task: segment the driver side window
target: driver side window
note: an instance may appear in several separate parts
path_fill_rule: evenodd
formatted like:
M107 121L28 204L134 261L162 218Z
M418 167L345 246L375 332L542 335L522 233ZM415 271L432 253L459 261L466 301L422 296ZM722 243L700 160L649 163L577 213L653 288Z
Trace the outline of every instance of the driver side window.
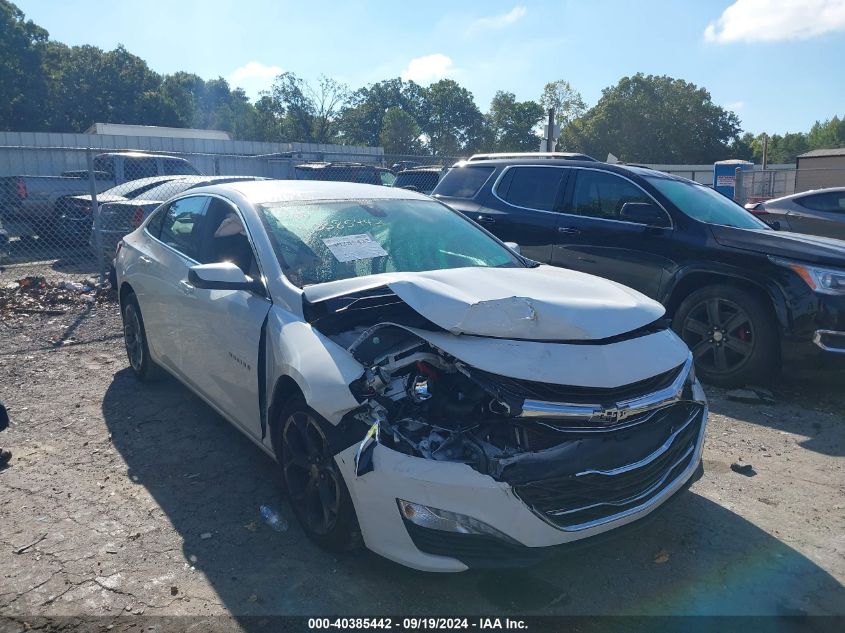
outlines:
M163 213L162 222L159 237L160 241L190 258L196 260L198 249L198 232L202 224L202 220L208 200L205 196L195 196L177 200L170 204Z
M584 170L578 170L573 197L573 212L584 216L604 219L619 220L620 212L625 203L631 202L638 203L649 203L653 202L644 192L630 182L613 174L605 172Z
M246 233L242 218L234 206L218 198L212 198L206 211L204 225L200 232L199 240L198 261L204 264L212 263L229 262L235 263L245 274L257 279L259 271L252 246Z

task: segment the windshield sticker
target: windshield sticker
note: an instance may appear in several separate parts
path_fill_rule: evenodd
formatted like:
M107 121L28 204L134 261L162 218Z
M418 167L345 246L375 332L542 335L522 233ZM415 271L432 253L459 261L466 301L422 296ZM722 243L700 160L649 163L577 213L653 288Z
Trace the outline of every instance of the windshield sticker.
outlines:
M378 242L374 241L369 233L360 234L327 238L322 239L323 242L333 255L339 262L343 262L387 256L388 254Z

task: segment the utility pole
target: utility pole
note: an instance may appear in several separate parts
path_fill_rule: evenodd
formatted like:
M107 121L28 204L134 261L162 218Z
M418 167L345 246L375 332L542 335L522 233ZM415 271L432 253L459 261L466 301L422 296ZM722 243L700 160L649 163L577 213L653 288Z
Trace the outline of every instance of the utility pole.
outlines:
M765 132L763 135L763 149L762 166L762 170L766 171L768 164L768 136Z
M555 113L553 108L549 108L548 113L548 123L546 143L546 151L550 152L554 151L555 143L556 139L554 137L555 127L554 122L554 118Z

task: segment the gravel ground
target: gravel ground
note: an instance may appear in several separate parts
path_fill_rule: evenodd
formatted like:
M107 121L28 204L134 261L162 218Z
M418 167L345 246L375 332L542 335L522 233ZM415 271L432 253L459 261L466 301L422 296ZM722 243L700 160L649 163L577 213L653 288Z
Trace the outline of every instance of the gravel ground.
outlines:
M722 390L708 389L712 412L705 449L705 476L663 510L628 532L593 546L558 553L540 565L526 570L434 575L405 569L364 551L335 558L312 545L293 521L288 532L276 533L262 523L257 508L265 503L292 517L277 488L274 462L173 379L150 386L138 384L127 368L114 299L78 297L49 314L0 311L0 396L8 405L13 425L0 436L0 444L14 451L13 463L0 474L0 614L22 620L33 616L146 614L177 615L362 614L751 614L766 615L845 614L845 373L794 374L775 391L774 405L732 402ZM731 470L731 463L750 464L757 475L748 478Z

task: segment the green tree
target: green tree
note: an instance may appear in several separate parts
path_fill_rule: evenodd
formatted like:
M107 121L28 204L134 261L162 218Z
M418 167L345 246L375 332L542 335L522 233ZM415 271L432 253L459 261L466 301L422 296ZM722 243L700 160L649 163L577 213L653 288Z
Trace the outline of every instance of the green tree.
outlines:
M610 152L624 160L651 163L707 163L726 158L730 154L729 143L738 136L740 129L738 117L713 103L707 91L686 81L665 76L639 75L622 78L617 85L604 89L600 99L596 105L565 128L562 135L565 149L584 152L602 159Z
M345 85L325 76L319 77L315 87L293 73L287 72L277 77L269 93L273 103L272 109L282 121L283 134L285 140L317 143L330 143L336 140L339 129L338 118L348 99L348 89Z
M495 151L536 151L539 145L540 137L535 134L535 129L542 120L544 115L542 106L534 101L517 102L514 93L498 91L492 100L489 111L486 116L488 131Z
M555 111L555 121L562 129L572 121L583 115L586 110L586 105L580 93L571 86L568 81L562 79L545 84L540 100L540 104L546 113L550 108Z
M42 73L43 54L49 33L29 20L25 20L25 16L17 6L5 0L0 0L0 130L22 130L43 128L46 114L47 77Z
M341 114L339 122L339 130L343 142L352 144L373 145L379 144L386 112L393 108L397 108L409 115L419 124L420 118L425 106L425 89L412 81L403 81L400 77L376 83L359 89L351 94L348 105Z
M476 151L484 144L485 138L484 118L474 101L472 93L450 79L442 79L426 88L420 124L424 134L427 138L427 148L433 156L451 157Z
M397 106L386 110L384 114L379 137L379 144L383 147L386 154L403 155L419 153L421 146L420 139L421 131L414 117Z

